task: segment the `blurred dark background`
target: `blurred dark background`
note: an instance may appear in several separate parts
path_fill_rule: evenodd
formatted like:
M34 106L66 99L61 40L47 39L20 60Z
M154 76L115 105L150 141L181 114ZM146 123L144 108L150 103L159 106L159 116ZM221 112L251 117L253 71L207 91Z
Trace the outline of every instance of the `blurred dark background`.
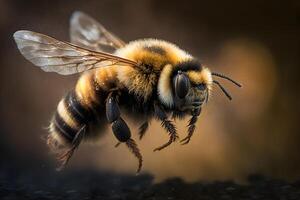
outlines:
M52 73L45 73L24 59L18 51L12 37L15 31L25 29L43 33L65 41L69 41L69 18L73 11L80 10L94 17L108 29L126 41L142 38L158 38L173 42L200 59L214 71L226 74L243 84L243 89L238 89L225 82L224 84L235 98L230 103L216 87L212 99L205 108L199 121L195 136L189 145L183 147L178 143L161 152L152 153L153 149L167 140L167 136L157 123L153 121L150 131L139 144L145 159L143 173L151 175L156 182L173 177L179 177L186 181L234 180L243 183L249 174L262 174L269 177L284 179L290 181L296 180L300 174L300 136L299 125L300 101L299 97L300 49L300 1L261 1L257 0L247 1L184 1L176 0L170 1L150 0L140 1L126 0L60 1L56 0L46 1L28 0L24 1L10 0L1 0L0 5L0 64L1 68L0 91L0 145L1 167L18 174L31 176L37 172L52 172L56 177L74 170L91 170L96 173L104 172L133 175L136 165L136 161L125 147L113 148L115 140L109 130L105 138L97 143L82 145L73 158L66 172L54 173L55 163L41 137L46 134L46 127L61 97L76 84L77 76L62 76ZM181 138L186 134L186 122L177 122ZM130 124L134 133L138 130L132 120ZM8 172L4 171L1 176L7 176Z

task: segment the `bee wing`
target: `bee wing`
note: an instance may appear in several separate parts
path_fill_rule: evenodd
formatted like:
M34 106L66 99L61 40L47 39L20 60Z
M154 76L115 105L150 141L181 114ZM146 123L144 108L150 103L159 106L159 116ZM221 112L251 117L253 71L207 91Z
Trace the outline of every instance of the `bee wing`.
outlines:
M106 53L93 51L68 43L60 41L48 36L38 33L30 31L26 31L22 30L14 33L14 38L17 44L18 48L24 57L35 65L39 67L43 70L47 72L56 72L59 74L66 75L73 74L81 72L98 67L101 67L113 65L118 65L139 66L136 62Z
M125 46L125 42L120 39L116 36L108 31L98 22L89 16L81 12L77 11L71 16L70 23L70 35L71 43L93 50L98 51L103 51L112 53L117 49Z

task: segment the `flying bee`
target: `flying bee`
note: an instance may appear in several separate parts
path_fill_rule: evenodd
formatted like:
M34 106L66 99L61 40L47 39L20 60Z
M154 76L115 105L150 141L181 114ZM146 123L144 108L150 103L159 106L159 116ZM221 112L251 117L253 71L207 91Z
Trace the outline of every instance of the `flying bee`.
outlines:
M54 72L63 75L82 73L75 87L59 102L55 114L50 123L47 144L56 152L61 168L65 166L82 141L95 138L100 133L93 131L95 126L104 128L109 125L119 144L124 143L139 161L137 172L141 170L143 159L136 142L132 139L130 129L122 117L126 114L140 124L139 133L140 140L145 135L151 119L156 118L169 135L169 141L153 150L159 151L170 145L178 139L176 128L172 120L180 117L191 116L188 126L187 136L181 140L182 144L188 144L195 130L197 119L201 112L202 105L208 101L211 94L213 83L217 85L231 101L231 96L217 80L213 79L214 76L228 80L241 88L241 85L228 77L218 73L213 73L190 54L171 43L156 39L143 39L126 43L108 31L99 23L82 12L75 12L72 16L70 22L70 31L71 43L60 41L48 36L35 32L22 30L14 33L14 38L21 53L25 58L46 72Z

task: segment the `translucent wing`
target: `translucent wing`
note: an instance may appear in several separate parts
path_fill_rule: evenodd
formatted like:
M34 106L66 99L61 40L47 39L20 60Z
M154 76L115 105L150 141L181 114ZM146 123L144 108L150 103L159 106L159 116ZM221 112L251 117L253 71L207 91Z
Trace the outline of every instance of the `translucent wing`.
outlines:
M47 72L56 72L63 75L75 74L80 72L98 67L102 67L112 65L122 65L137 66L136 62L106 53L93 51L68 43L60 41L48 36L39 33L28 31L18 31L14 33L14 38L17 44L18 48L24 57L35 65L40 67L43 70Z
M93 50L98 51L103 51L112 53L117 49L125 46L125 42L124 42L113 34L108 31L99 23L95 20L89 16L81 12L77 11L71 16L70 23L70 33L71 43Z

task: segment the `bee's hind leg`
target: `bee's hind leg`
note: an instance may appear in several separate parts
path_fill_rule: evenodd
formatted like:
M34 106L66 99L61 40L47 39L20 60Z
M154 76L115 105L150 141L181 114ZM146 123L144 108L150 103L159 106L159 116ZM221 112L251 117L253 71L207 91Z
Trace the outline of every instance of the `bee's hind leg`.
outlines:
M61 163L59 167L56 169L59 171L63 169L65 167L72 156L74 152L78 147L84 137L86 130L86 125L85 125L81 127L81 128L76 134L72 142L72 146L64 152L63 153L58 155L58 159Z
M168 119L167 115L163 109L159 105L155 104L154 107L155 117L161 121L161 123L162 127L166 129L169 134L170 137L168 142L159 147L155 148L154 151L159 151L165 148L174 142L178 139L177 131L175 125Z
M112 126L112 130L115 136L118 139L119 143L115 146L117 146L122 143L125 143L126 145L138 160L139 162L137 173L139 173L141 169L143 160L140 151L137 146L136 142L131 138L131 133L129 128L126 122L121 118L120 113L119 107L117 101L117 96L113 93L115 92L111 92L108 96L107 100L106 101L106 116L108 121Z

